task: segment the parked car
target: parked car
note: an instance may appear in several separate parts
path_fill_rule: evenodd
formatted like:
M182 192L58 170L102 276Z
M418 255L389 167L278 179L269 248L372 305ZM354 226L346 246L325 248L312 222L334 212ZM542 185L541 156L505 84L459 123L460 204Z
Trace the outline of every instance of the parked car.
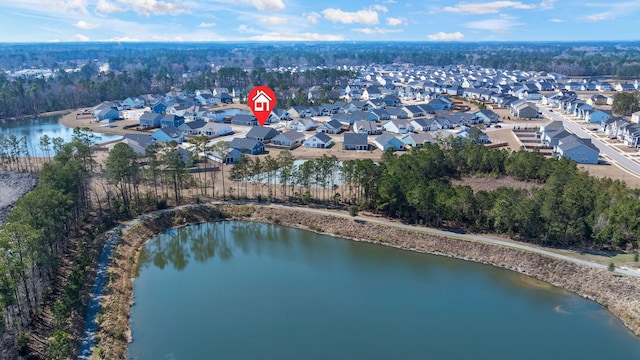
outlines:
M501 125L497 124L493 127L497 128L501 128Z

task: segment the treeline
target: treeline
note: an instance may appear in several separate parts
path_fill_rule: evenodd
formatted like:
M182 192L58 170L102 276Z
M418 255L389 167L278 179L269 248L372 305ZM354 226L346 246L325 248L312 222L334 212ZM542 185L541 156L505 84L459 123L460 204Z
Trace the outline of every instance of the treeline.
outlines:
M579 246L624 249L628 246L636 246L640 233L640 191L628 189L622 182L595 178L578 169L575 162L565 159L547 159L540 153L523 150L512 152L491 149L465 141L451 140L438 145L431 145L402 154L385 153L382 161L352 160L341 162L334 156L325 156L297 164L289 151L283 151L278 156L252 157L242 156L229 173L232 184L224 184L224 176L190 175L170 152L166 152L159 168L153 156L141 160L147 163L146 170L133 172L147 175L142 179L118 177L127 184L119 183L120 189L138 189L141 183L153 184L154 192L143 196L122 194L120 204L127 204L127 198L153 198L145 204L152 207L158 199L165 207L168 201L180 203L183 198L182 191L187 187L201 187L196 193L198 201L214 197L294 202L307 204L313 202L336 206L356 206L361 210L368 210L410 223L439 227L457 227L476 231L508 234L525 241L556 247ZM531 184L528 188L501 188L491 191L475 191L469 186L452 184L452 180L472 176L509 177ZM159 192L155 175L159 170L164 184ZM131 169L136 168L138 161L129 149ZM200 146L195 146L197 152L207 151ZM127 169L122 162L118 169ZM216 149L221 154L226 149Z
M53 158L43 164L38 174L39 181L35 189L18 200L0 231L0 308L4 320L1 333L13 334L19 352L26 351L29 343L27 332L33 319L41 313L44 299L51 293L57 273L61 265L60 261L72 235L77 233L82 222L90 207L90 192L86 175L93 167L91 144L85 132L77 130L73 141L55 149ZM70 335L74 330L71 321L82 317L81 309L82 305L81 297L87 290L83 288L86 281L86 268L91 262L90 258L93 236L91 229L85 229L85 235L66 271L71 272L66 284L55 284L60 288L53 288L53 292L59 291L58 300L53 307L53 335L46 345L46 358L61 359L70 356L74 347Z

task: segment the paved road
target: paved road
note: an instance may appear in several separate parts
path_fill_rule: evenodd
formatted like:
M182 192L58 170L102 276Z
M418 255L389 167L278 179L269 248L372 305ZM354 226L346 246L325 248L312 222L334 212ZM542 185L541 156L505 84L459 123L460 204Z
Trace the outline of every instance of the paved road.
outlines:
M591 138L594 145L600 149L601 155L606 155L613 161L630 172L640 177L640 164L630 159L619 152L614 148L606 144L598 138L593 136L588 132L582 129L579 125L560 114L555 112L550 112L545 107L538 107L544 116L554 121L562 121L566 129L580 137L585 138Z
M584 260L556 253L522 243L517 243L504 241L473 234L463 234L431 228L414 226L372 217L358 216L354 219L372 223L390 226L442 236L446 237L459 238L472 241L488 243L518 249L528 251L539 254L599 269L607 269L607 266L594 262ZM295 207L296 210L351 219L352 217L345 212L319 209L301 208ZM616 268L614 272L640 278L640 272L626 270ZM291 207L279 205L270 205L270 207L291 208Z

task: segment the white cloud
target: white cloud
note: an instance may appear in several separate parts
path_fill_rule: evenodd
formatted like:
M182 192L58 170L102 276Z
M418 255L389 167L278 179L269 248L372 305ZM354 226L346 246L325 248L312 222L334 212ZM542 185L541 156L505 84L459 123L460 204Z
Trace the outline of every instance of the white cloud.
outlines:
M383 2L385 3L394 4L398 1L394 0L384 0Z
M46 3L51 3L58 8L68 11L74 11L84 13L88 13L87 8L87 0L47 0Z
M254 28L248 26L244 24L242 24L238 26L237 30L241 33L246 33L257 34L261 33L261 32Z
M340 35L325 34L311 33L280 33L274 32L248 38L249 40L260 41L339 41L344 40L344 37Z
M90 41L90 38L84 35L80 34L75 34L73 38L74 41L82 42L86 42Z
M484 30L502 34L507 33L514 27L518 26L523 24L515 22L512 18L504 17L499 19L490 19L471 22L464 25L467 27L473 29L480 30Z
M306 18L308 22L312 24L316 24L318 23L321 16L319 13L315 12L310 12L312 13L306 14Z
M111 42L137 42L141 41L140 39L128 37L129 36L126 36L122 37L116 37L104 40L104 41Z
M587 3L586 6L593 7L599 7L606 8L607 11L587 16L581 19L584 20L594 22L602 21L613 20L619 17L623 17L631 15L637 15L635 14L640 8L640 1L627 1L629 2L613 3L601 3L595 4Z
M448 6L444 8L445 11L459 13L479 14L498 13L501 9L506 8L510 8L523 10L534 9L536 5L523 4L522 2L506 1L492 1L494 2L482 3L459 3L453 7Z
M385 12L388 12L388 8L382 5L373 5L372 7L371 5L371 10L387 13Z
M285 5L282 0L239 0L242 2L254 6L256 9L265 11L277 11L285 9Z
M437 32L439 33L427 35L429 36L426 37L431 41L451 41L460 40L464 38L464 35L460 32L447 33L441 32Z
M564 22L564 20L560 19L549 19L549 22L560 23Z
M386 19L389 26L398 26L404 24L406 24L407 21L406 18L399 17L395 18L394 17L390 17Z
M346 12L339 9L329 8L322 11L324 18L330 21L337 23L350 24L354 23L367 24L374 25L379 23L378 14L376 11L368 10L361 10L353 12Z
M596 22L602 21L613 20L616 18L613 13L606 12L604 13L596 14L588 16L585 18L587 21Z
M199 28L211 28L216 26L216 23L212 22L209 23L203 22L198 25Z
M117 12L122 12L126 10L114 3L113 3L106 0L99 0L96 6L96 10L101 13L107 14Z
M99 27L99 25L97 24L90 23L83 20L80 20L74 24L74 26L81 29L88 30L95 29Z
M374 27L376 28L355 28L351 30L353 31L365 34L379 34L396 33L403 32L403 30L401 29L393 29Z
M58 38L50 40L46 41L49 43L59 43L60 41L60 39L56 39Z
M288 19L284 17L278 17L275 16L271 17L262 17L258 20L261 24L273 26L278 26L287 23Z
M539 6L541 10L542 9L544 10L553 9L554 7L554 3L558 0L542 0Z
M120 0L118 1L129 6L136 12L144 16L148 16L152 14L178 14L188 12L187 8L182 5L178 3L172 3L163 1L153 0Z

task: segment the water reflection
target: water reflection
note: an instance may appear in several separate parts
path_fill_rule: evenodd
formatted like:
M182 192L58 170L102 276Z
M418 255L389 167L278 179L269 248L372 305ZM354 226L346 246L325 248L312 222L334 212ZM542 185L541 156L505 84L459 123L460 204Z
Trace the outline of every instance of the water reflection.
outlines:
M223 261L231 259L233 255L232 247L228 245L227 240L229 226L227 222L208 223L197 226L189 226L177 229L172 229L151 239L140 251L137 265L135 271L136 278L142 269L153 264L156 268L163 269L169 264L174 270L180 271L185 269L191 260L200 263L204 263L216 257Z

